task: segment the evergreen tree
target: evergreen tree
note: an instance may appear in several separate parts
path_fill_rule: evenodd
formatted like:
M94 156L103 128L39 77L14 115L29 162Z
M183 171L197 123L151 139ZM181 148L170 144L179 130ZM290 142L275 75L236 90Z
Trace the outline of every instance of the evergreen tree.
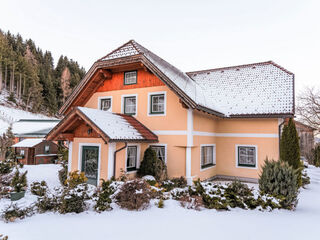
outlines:
M300 159L300 150L298 133L297 132L294 121L290 118L288 124L284 126L282 136L280 142L280 158L281 160L286 162L295 169L297 173L298 185L301 186L302 182L301 176L302 172L302 165Z

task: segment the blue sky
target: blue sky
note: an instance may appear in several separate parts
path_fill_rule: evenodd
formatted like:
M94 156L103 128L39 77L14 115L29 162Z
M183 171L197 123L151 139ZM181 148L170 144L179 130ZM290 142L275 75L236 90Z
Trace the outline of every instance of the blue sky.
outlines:
M86 1L82 0L74 1L47 1L31 0L25 1L1 0L0 28L5 31L9 30L14 33L19 33L26 38L31 38L44 50L50 50L56 60L62 54L74 59L88 70L95 60L103 56L115 48L131 39L135 40L177 67L184 71L190 71L272 60L291 71L295 73L297 90L301 91L306 85L320 86L320 78L318 73L320 50L320 1L310 0L299 1L295 0L262 1L258 0L200 1L175 1L171 0L149 1L138 0L130 1L102 1L94 0Z

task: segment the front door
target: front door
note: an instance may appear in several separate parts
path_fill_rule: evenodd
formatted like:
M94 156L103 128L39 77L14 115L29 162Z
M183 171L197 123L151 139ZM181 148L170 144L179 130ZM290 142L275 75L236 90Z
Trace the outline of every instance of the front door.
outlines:
M82 164L81 171L85 173L85 175L88 179L88 183L93 185L97 185L98 171L99 147L93 146L83 146L82 149Z

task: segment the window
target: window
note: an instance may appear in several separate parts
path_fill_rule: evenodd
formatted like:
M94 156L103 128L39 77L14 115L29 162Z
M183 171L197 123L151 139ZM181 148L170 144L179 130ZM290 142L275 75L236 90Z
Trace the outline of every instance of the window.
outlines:
M111 111L111 106L112 102L111 98L102 98L104 99L100 99L100 110L107 111Z
M165 110L165 94L157 94L153 95L150 95L150 114L164 114Z
M216 164L215 155L215 146L213 145L207 145L205 146L201 146L201 169L202 169L213 166Z
M50 149L50 146L48 145L46 145L44 149L45 153L49 153Z
M25 155L25 150L21 149L20 151L20 155L23 156Z
M165 146L152 145L151 147L156 153L158 158L163 161L166 162L165 155Z
M254 146L238 146L237 149L237 153L238 157L237 162L238 160L238 166L249 167L256 167L256 160L257 162L256 155L256 147Z
M137 82L137 71L131 71L129 72L125 72L124 75L124 84L127 85L136 84Z
M126 168L128 172L131 171L132 171L136 170L137 162L137 146L128 146L127 149L127 161Z
M128 97L124 97L124 114L133 115L137 114L136 113L136 98L135 96L132 96Z

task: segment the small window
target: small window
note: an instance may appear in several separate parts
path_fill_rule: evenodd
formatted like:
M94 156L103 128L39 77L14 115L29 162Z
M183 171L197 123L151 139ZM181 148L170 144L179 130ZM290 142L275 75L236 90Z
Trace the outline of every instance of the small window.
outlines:
M124 75L124 84L127 85L136 84L137 82L137 71L131 71L129 72L125 72Z
M134 96L132 97L124 97L124 114L133 115L137 114L136 113L136 97Z
M216 164L215 157L215 146L211 145L212 146L201 146L201 169L202 169L213 166Z
M153 145L151 147L156 153L158 158L163 161L166 162L165 155L165 146L161 146Z
M256 167L256 147L252 146L238 146L238 166L249 167Z
M49 153L50 151L50 146L48 145L46 145L44 149L45 153Z
M155 95L151 95L150 98L151 105L150 103L150 113L153 114L164 114L165 108L165 95L163 94L157 94Z
M21 149L20 151L20 155L23 156L25 155L25 150Z
M103 98L105 99L100 99L100 110L106 111L110 111L111 110L111 106L112 102L111 98Z
M128 172L131 171L132 171L136 170L137 160L137 146L128 146L127 149L127 163L126 168Z

